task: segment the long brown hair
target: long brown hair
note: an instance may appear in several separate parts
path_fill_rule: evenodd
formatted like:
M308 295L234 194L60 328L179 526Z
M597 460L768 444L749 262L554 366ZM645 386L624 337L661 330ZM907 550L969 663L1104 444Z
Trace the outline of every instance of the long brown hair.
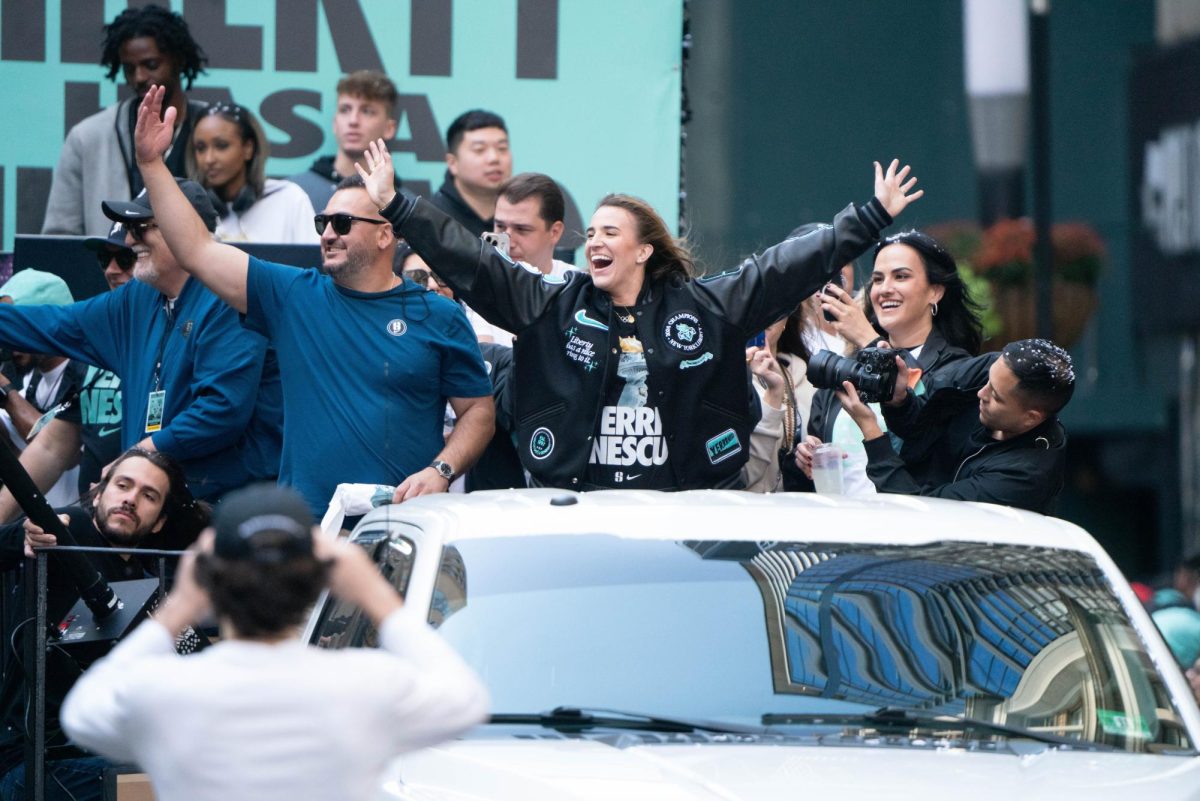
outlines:
M648 283L662 283L676 276L685 281L695 277L694 261L686 241L672 236L665 223L652 206L640 198L623 194L608 194L597 204L597 208L610 207L623 209L630 213L636 223L638 242L652 245L653 251L645 266Z

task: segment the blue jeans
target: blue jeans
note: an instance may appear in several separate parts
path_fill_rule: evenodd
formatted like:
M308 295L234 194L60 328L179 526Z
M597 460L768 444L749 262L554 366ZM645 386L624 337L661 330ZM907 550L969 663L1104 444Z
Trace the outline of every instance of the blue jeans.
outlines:
M104 772L111 764L100 756L52 761L46 764L45 801L102 801L104 784ZM0 801L25 801L25 767L22 763L0 778Z

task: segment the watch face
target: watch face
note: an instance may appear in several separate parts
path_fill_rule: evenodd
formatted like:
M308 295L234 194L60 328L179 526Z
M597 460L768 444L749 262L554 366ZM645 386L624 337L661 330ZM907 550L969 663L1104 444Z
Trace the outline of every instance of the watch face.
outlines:
M449 481L454 477L454 472L452 467L447 463L443 461L436 461L432 465L442 477Z

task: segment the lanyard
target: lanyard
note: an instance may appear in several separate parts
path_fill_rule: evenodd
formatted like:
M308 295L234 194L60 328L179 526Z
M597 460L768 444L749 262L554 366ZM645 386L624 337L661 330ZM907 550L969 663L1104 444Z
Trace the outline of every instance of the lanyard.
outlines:
M173 328L174 318L174 312L172 303L168 300L164 300L163 307L166 317L166 325L158 347L157 356L153 374L154 391L162 390L161 371L166 344Z

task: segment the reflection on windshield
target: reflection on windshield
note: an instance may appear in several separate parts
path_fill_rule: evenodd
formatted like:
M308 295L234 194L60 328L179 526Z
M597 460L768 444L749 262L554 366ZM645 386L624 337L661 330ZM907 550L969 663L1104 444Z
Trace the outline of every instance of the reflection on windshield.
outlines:
M626 711L756 726L767 712L781 720L816 713L859 713L889 707L926 715L953 715L1136 751L1190 748L1182 723L1138 637L1095 562L1083 554L1046 548L950 543L906 547L800 542L652 541L578 535L466 540L445 548L429 617L488 684L496 713L523 714L565 706ZM978 728L966 737L1003 740L1003 731Z
M688 546L706 558L739 560L756 581L764 599L776 692L810 694L862 703L947 712L1049 733L1135 748L1151 742L1181 744L1185 735L1168 703L1167 693L1097 565L1078 553L1047 549L968 545L949 543L918 547L821 546L820 551L782 543L762 550L748 559L721 543L692 542Z

